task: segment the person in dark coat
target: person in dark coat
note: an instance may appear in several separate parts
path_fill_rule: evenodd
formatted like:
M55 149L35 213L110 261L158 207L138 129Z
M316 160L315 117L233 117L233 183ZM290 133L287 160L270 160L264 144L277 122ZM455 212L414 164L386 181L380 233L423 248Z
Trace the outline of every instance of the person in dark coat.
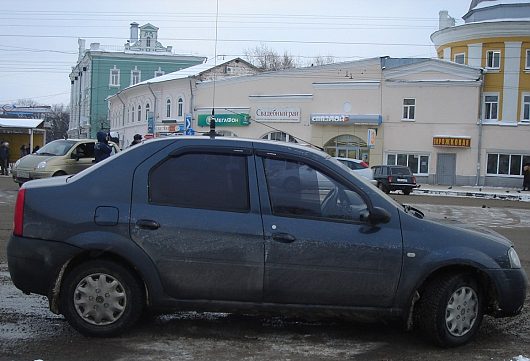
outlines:
M99 162L109 157L112 151L112 147L108 144L108 135L106 132L100 131L97 134L97 139L98 141L94 147L95 163Z
M530 190L530 163L526 163L523 167L523 189L521 190L525 191Z
M133 146L140 143L142 140L142 136L139 134L135 134L133 138L133 140L130 145L131 146Z
M9 143L7 142L2 142L0 145L0 175L8 175L9 169L9 159L10 155L9 148Z

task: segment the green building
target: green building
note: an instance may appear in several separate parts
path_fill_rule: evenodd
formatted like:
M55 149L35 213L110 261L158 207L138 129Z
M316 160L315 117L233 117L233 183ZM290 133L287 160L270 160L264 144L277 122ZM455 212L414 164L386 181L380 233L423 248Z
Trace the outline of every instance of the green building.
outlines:
M99 130L109 131L107 98L115 94L120 90L145 80L183 69L206 61L205 57L174 54L171 46L164 47L158 40L158 28L148 23L140 27L137 23L133 22L130 28L130 38L123 47L115 47L103 46L98 43L91 43L87 50L84 39L79 39L79 57L69 76L71 83L70 108L71 112L68 134L69 138L94 138Z

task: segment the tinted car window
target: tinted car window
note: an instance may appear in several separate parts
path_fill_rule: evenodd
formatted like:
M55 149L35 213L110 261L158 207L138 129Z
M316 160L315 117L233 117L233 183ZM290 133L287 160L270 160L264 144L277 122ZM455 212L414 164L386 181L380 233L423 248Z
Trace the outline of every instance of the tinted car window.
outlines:
M196 208L244 212L249 210L249 195L247 161L247 156L199 153L191 153L167 159L152 170L149 176L149 195L151 203L190 208Z
M355 161L339 160L340 162L344 164L348 167L353 170L362 169L366 168L364 167L359 163L353 162Z
M308 165L300 162L263 158L272 211L274 215L347 220L359 220L360 211L366 209L366 205L360 196L340 183Z
M85 143L78 145L75 150L75 155L76 153L79 158L94 158L94 149L95 143Z
M408 168L402 167L394 167L392 168L391 169L391 174L394 175L410 175L412 174L410 170Z

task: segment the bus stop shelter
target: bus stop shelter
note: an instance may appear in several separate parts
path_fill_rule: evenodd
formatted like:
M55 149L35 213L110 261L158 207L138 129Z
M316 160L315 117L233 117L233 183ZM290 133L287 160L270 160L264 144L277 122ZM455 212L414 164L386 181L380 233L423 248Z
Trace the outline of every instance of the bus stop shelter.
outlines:
M37 146L41 147L44 145L46 137L46 131L44 128L44 119L38 119L6 118L0 118L0 142L9 142L10 156L9 162L12 163L20 158L20 149L22 145L29 146L30 152Z

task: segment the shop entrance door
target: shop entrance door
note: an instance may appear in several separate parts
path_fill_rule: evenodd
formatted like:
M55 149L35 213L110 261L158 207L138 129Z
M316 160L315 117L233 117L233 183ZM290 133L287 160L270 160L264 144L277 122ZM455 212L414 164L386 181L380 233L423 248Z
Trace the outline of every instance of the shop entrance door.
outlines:
M437 184L442 185L454 185L456 181L456 154L439 153L437 157L437 172L436 174Z

